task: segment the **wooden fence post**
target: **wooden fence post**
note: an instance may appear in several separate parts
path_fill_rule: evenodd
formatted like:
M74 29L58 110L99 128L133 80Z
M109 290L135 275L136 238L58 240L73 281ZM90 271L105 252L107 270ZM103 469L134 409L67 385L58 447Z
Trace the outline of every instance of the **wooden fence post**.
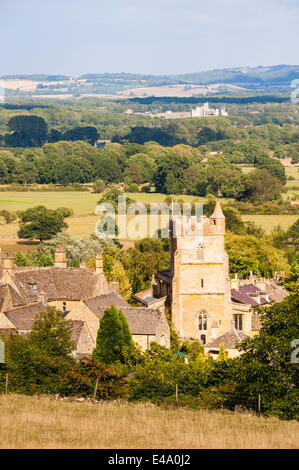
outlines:
M176 403L178 407L179 402L178 387L178 383L176 383L175 393L176 395Z
M97 377L93 396L93 401L95 401L97 392L99 379Z
M7 396L8 392L8 373L6 373L5 384L5 393Z

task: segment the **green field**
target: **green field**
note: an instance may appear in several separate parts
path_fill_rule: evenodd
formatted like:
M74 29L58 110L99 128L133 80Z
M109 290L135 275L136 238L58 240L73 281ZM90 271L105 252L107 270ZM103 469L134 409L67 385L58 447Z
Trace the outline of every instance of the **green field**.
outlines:
M38 205L45 205L46 207L54 209L63 206L73 209L74 215L66 220L69 226L68 231L74 236L87 236L94 232L99 216L94 215L96 204L100 197L100 194L92 194L88 192L8 192L0 192L0 210L6 209L13 211L23 210ZM299 217L295 215L245 215L242 220L254 221L257 224L262 226L267 233L271 232L275 226L280 225L285 229L294 223ZM126 195L139 202L163 202L165 199L165 194L153 193L148 194L144 193L129 193ZM0 238L17 236L18 227L17 223L11 224L0 224ZM175 195L174 200L182 199L186 202L194 201L195 197L183 195L181 196ZM202 202L204 198L198 198Z
M287 177L289 177L291 176L298 180L299 180L299 167L285 167L285 169Z
M97 202L101 196L100 194L94 194L87 192L77 192L73 191L57 192L44 191L24 192L18 192L6 191L4 192L0 192L0 210L19 211L38 205L44 205L51 209L55 209L59 207L67 207L73 209L75 215L93 214L95 210ZM154 193L127 193L127 196L139 202L162 202L166 199L166 194ZM179 199L189 202L194 201L195 197L186 195L175 195L173 197L176 202ZM205 198L195 198L203 201Z

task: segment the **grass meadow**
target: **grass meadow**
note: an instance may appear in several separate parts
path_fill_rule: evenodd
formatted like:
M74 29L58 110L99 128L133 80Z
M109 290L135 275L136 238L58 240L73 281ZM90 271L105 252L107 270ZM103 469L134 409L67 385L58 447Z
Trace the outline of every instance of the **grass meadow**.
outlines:
M88 236L95 231L96 224L99 220L99 216L94 215L95 207L101 195L87 192L48 192L44 191L32 192L15 192L7 191L5 192L0 192L0 211L4 209L15 211L23 210L38 205L44 205L49 208L54 209L61 207L67 207L73 209L74 215L66 220L69 226L68 231L73 236ZM35 249L34 243L27 243L17 240L18 223L5 224L0 222L0 247L4 250L16 251L21 250L30 250ZM275 226L281 225L285 230L299 218L295 215L244 215L242 220L253 221L260 225L269 235ZM166 195L157 193L128 193L127 196L139 202L151 203L152 202L164 202ZM186 202L192 202L195 198L192 196L180 195L175 195L174 200L182 199ZM149 219L146 215L142 224L143 227L149 226ZM125 238L129 240L135 240L134 236L129 236ZM154 233L153 228L144 233ZM200 203L205 199L199 198ZM164 226L162 222L159 227L160 228ZM299 197L299 187L298 189L298 199Z
M41 449L84 448L111 449L116 448L127 449L132 448L171 449L182 448L209 449L213 448L226 449L285 449L293 449L298 448L299 423L295 421L281 421L275 418L263 418L247 413L234 413L226 411L209 411L178 408L167 409L152 405L124 404L114 402L95 405L91 403L64 402L43 397L32 397L13 395L1 395L0 400L0 428L6 431L1 436L0 447L10 449L24 449L37 448Z

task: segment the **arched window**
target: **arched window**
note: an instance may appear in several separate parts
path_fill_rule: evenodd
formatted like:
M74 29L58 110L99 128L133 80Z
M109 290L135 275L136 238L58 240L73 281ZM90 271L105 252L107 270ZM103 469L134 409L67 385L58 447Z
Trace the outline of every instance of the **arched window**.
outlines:
M200 243L197 248L197 257L199 260L203 260L204 258L204 245L201 243Z
M208 322L207 315L204 313L200 313L198 317L198 329L201 331L205 331L207 330Z
M202 343L202 344L206 344L206 335L204 334L203 333L200 337L200 339Z

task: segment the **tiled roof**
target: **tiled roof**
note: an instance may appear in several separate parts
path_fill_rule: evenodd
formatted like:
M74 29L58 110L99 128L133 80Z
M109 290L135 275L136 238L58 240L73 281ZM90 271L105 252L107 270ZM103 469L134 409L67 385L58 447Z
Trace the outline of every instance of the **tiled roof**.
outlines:
M13 286L8 283L0 283L0 311L2 311L2 307L4 307L4 302L7 300L8 296L10 301L11 299L12 305L13 306L17 306L22 305L24 304L24 300L18 293L14 288Z
M232 289L231 292L231 296L232 300L239 303L248 304L254 306L256 306L260 304L253 298L242 292L236 289Z
M119 308L122 307L127 307L129 306L128 302L117 293L110 293L86 299L83 301L88 308L99 318L103 316L105 309L113 305Z
M140 307L126 307L121 309L126 317L130 329L132 333L136 335L140 334L147 335L155 335L157 332L158 323L165 322L165 326L167 326L165 317L159 310Z
M20 291L24 297L33 301L37 300L37 296L36 292L45 292L48 300L54 299L79 300L108 291L108 286L104 279L100 280L93 270L78 268L69 268L44 267L40 268L24 268L14 269L13 278L17 285ZM36 285L36 291L32 289Z
M278 285L273 282L272 281L268 289L269 296L271 297L272 301L277 302L282 302L283 299L289 295L289 292L282 286Z
M16 328L19 331L24 332L31 331L34 322L38 314L42 312L46 311L47 307L44 303L40 302L35 303L15 308L9 311L5 312L5 315Z
M85 323L84 321L78 320L69 320L69 321L71 328L71 340L77 345L78 342L83 328Z
M248 284L239 287L239 291L248 295L249 294L255 294L257 295L262 292L261 290L254 285L252 284Z
M230 349L235 349L236 345L242 341L244 339L248 337L247 335L246 335L241 331L235 329L231 329L224 334L214 339L205 345L205 347L214 348L220 348L220 346L223 342L225 348Z

